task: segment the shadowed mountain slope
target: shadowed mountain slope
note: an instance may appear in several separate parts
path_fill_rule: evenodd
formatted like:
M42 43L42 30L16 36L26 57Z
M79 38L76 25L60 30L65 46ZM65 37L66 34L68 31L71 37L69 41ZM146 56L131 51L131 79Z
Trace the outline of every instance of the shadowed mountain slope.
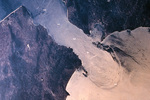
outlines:
M103 31L105 34L109 34L115 31L121 31L127 29L131 29L131 30L141 26L150 26L150 1L148 0L64 0L65 4L66 3L68 11L68 18L70 21L70 22L74 24L80 28L84 30L85 33L90 34L90 30L93 30L95 27L96 29L98 24L99 25L102 27L104 27L99 31Z

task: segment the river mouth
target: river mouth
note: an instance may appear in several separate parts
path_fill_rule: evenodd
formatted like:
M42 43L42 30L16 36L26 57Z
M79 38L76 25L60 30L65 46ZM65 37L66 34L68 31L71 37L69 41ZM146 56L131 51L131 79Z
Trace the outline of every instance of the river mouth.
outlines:
M148 28L139 28L130 33L128 30L123 31L124 37L120 39L122 35L119 34L119 32L113 33L120 38L114 38L114 36L108 36L102 43L108 46L110 46L118 48L128 54L124 54L121 52L116 50L117 54L117 58L119 58L119 63L114 60L111 54L103 49L100 49L93 45L93 39L87 36L83 31L72 24L68 21L66 7L58 0L43 0L46 1L41 3L42 5L33 1L32 1L30 6L29 1L22 1L22 4L25 5L30 12L33 13L34 23L43 25L48 30L48 34L59 44L73 49L74 52L78 55L82 62L82 66L84 67L88 74L86 76L83 72L75 71L67 85L66 89L69 93L71 95L67 97L67 100L99 100L97 99L106 100L150 100L149 94L150 92L150 88L148 84L150 84L149 78L150 78L149 71L150 73L149 66L150 62L149 59L150 49L148 45L149 43L149 35ZM138 33L140 35L134 35ZM122 42L125 45L121 45ZM31 6L35 3L33 7Z

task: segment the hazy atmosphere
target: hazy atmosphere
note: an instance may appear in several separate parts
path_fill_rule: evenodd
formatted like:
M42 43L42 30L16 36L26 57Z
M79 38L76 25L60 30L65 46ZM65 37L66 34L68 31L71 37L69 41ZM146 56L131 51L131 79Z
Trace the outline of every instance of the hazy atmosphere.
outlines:
M0 76L0 100L150 100L150 45L150 0L116 0L49 0L0 0Z

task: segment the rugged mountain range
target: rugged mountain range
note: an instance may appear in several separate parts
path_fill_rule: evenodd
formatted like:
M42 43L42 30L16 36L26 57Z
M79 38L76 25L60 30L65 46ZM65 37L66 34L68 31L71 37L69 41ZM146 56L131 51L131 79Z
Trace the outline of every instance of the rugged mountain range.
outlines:
M66 96L69 95L65 88L69 80L75 69L81 66L81 62L78 58L73 52L72 48L68 48L59 45L48 35L47 31L43 26L39 25L34 25L29 13L24 6L22 6L13 12L0 22L0 52L0 100L65 100Z
M149 56L150 52L149 40L150 36L150 13L149 0L93 0L26 0L0 0L0 52L0 100L76 100L150 100L150 91L149 82L150 74L150 60Z

